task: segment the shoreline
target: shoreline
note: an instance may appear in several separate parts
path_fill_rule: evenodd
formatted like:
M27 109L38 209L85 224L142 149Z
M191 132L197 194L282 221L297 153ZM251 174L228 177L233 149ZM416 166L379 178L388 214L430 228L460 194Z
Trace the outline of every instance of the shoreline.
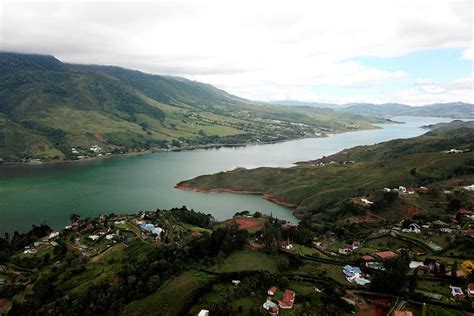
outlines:
M82 159L72 160L44 161L29 161L25 162L17 161L4 161L0 162L0 167L9 165L20 166L50 165L68 163L77 163L98 161L108 159L113 159L121 157L138 156L162 152L174 152L189 151L203 149L217 149L223 147L242 147L254 145L261 145L276 144L291 141L306 139L323 138L328 137L331 135L368 130L377 129L382 128L374 124L372 128L366 128L351 130L347 130L338 132L323 134L319 136L306 136L273 141L261 142L254 142L231 144L217 144L195 145L182 148L174 148L168 149L160 148L150 149L138 152L129 152L121 154L115 154L91 157ZM397 123L394 121L386 123L387 124Z
M236 190L223 188L209 189L194 188L189 186L183 185L184 180L175 185L174 188L179 190L190 191L201 193L224 193L241 194L260 195L264 199L268 201L294 210L292 213L295 218L301 218L302 212L297 209L299 205L298 205L281 200L277 198L272 197L268 192L254 191Z

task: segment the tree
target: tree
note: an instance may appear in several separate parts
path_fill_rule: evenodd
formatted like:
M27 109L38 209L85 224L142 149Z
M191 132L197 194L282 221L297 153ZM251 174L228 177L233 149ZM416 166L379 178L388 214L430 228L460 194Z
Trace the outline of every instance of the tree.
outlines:
M409 283L409 291L412 293L414 293L417 287L418 281L418 273L419 269L417 267L414 271L412 276L410 276Z
M458 266L457 261L454 261L454 262L451 268L451 277L452 281L456 281L457 279L457 270Z
M69 218L71 222L71 223L78 222L80 218L80 215L76 214L77 213L72 213Z

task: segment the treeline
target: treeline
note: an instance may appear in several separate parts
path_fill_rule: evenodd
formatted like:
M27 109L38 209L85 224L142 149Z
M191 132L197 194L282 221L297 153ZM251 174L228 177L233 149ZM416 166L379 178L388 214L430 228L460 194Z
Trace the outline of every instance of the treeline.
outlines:
M52 230L49 226L45 224L41 224L40 226L32 225L32 229L25 233L20 233L17 231L14 232L13 236L6 232L4 238L0 238L0 263L5 263L9 261L11 256L16 252L31 244L39 239L44 237L48 235Z
M186 223L204 228L211 228L215 221L212 215L199 212L195 212L193 209L189 210L184 206L180 208L172 208L170 211L173 216L180 221Z
M197 266L211 266L233 251L244 248L247 242L248 233L239 229L235 226L219 228L210 234L206 234L183 247L177 244L164 245L157 247L146 244L138 240L132 241L121 259L109 259L108 263L113 265L116 272L101 281L88 283L81 291L71 292L68 286L70 278L78 276L87 271L87 258L83 256L74 250L68 250L59 266L54 265L42 272L32 288L33 295L24 302L20 303L15 301L9 315L65 314L76 315L116 315L120 313L128 302L145 297L156 291L164 282L172 277Z

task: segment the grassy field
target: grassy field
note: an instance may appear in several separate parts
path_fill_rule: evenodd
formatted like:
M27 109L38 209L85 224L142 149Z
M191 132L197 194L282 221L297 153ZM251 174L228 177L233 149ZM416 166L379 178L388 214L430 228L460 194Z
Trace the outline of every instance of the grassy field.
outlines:
M187 311L197 291L211 280L212 280L212 276L201 272L187 271L175 278L168 281L163 285L153 294L142 299L131 302L125 308L122 315L139 315L143 316L148 315L155 315L172 316L181 314Z
M318 263L310 261L304 261L304 265L296 270L292 271L297 274L305 275L313 277L322 278L328 277L336 281L341 284L348 284L348 283L342 272L342 267L337 266L324 263Z
M269 256L262 252L257 251L253 250L244 250L242 251L238 251L233 253L226 258L220 266L216 266L211 270L214 272L223 273L243 271L252 271L265 270L271 272L277 272L277 259Z
M247 143L261 141L274 141L312 136L317 132L333 132L367 128L374 128L373 123L379 123L385 120L309 107L292 107L267 104L243 99L229 94L212 86L183 78L158 76L115 67L65 64L51 56L30 55L1 53L0 96L5 106L0 107L0 136L0 158L11 161L22 159L73 159L71 147L81 147L81 154L92 154L88 151L89 145L100 144L106 151L158 148L194 145ZM29 78L22 84L14 84L18 78Z

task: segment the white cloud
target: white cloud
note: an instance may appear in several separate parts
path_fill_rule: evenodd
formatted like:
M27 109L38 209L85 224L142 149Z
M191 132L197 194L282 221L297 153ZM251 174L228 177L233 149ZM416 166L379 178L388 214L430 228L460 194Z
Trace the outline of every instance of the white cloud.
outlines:
M264 100L277 99L282 95L297 99L322 98L314 92L316 86L323 85L346 87L376 87L383 83L406 80L410 75L401 70L385 71L347 60L360 55L382 57L399 56L422 49L445 47L468 48L473 41L471 0L461 1L393 1L363 0L359 1L300 1L290 4L286 1L257 1L135 2L34 2L4 1L0 6L0 50L6 50L53 54L65 62L107 64L118 65L154 73L179 75L213 84L230 92L245 97ZM444 94L439 88L424 86L426 94L439 96ZM353 96L369 99L388 97L381 95ZM472 58L472 48L465 51L465 58ZM332 99L342 99L335 94Z

